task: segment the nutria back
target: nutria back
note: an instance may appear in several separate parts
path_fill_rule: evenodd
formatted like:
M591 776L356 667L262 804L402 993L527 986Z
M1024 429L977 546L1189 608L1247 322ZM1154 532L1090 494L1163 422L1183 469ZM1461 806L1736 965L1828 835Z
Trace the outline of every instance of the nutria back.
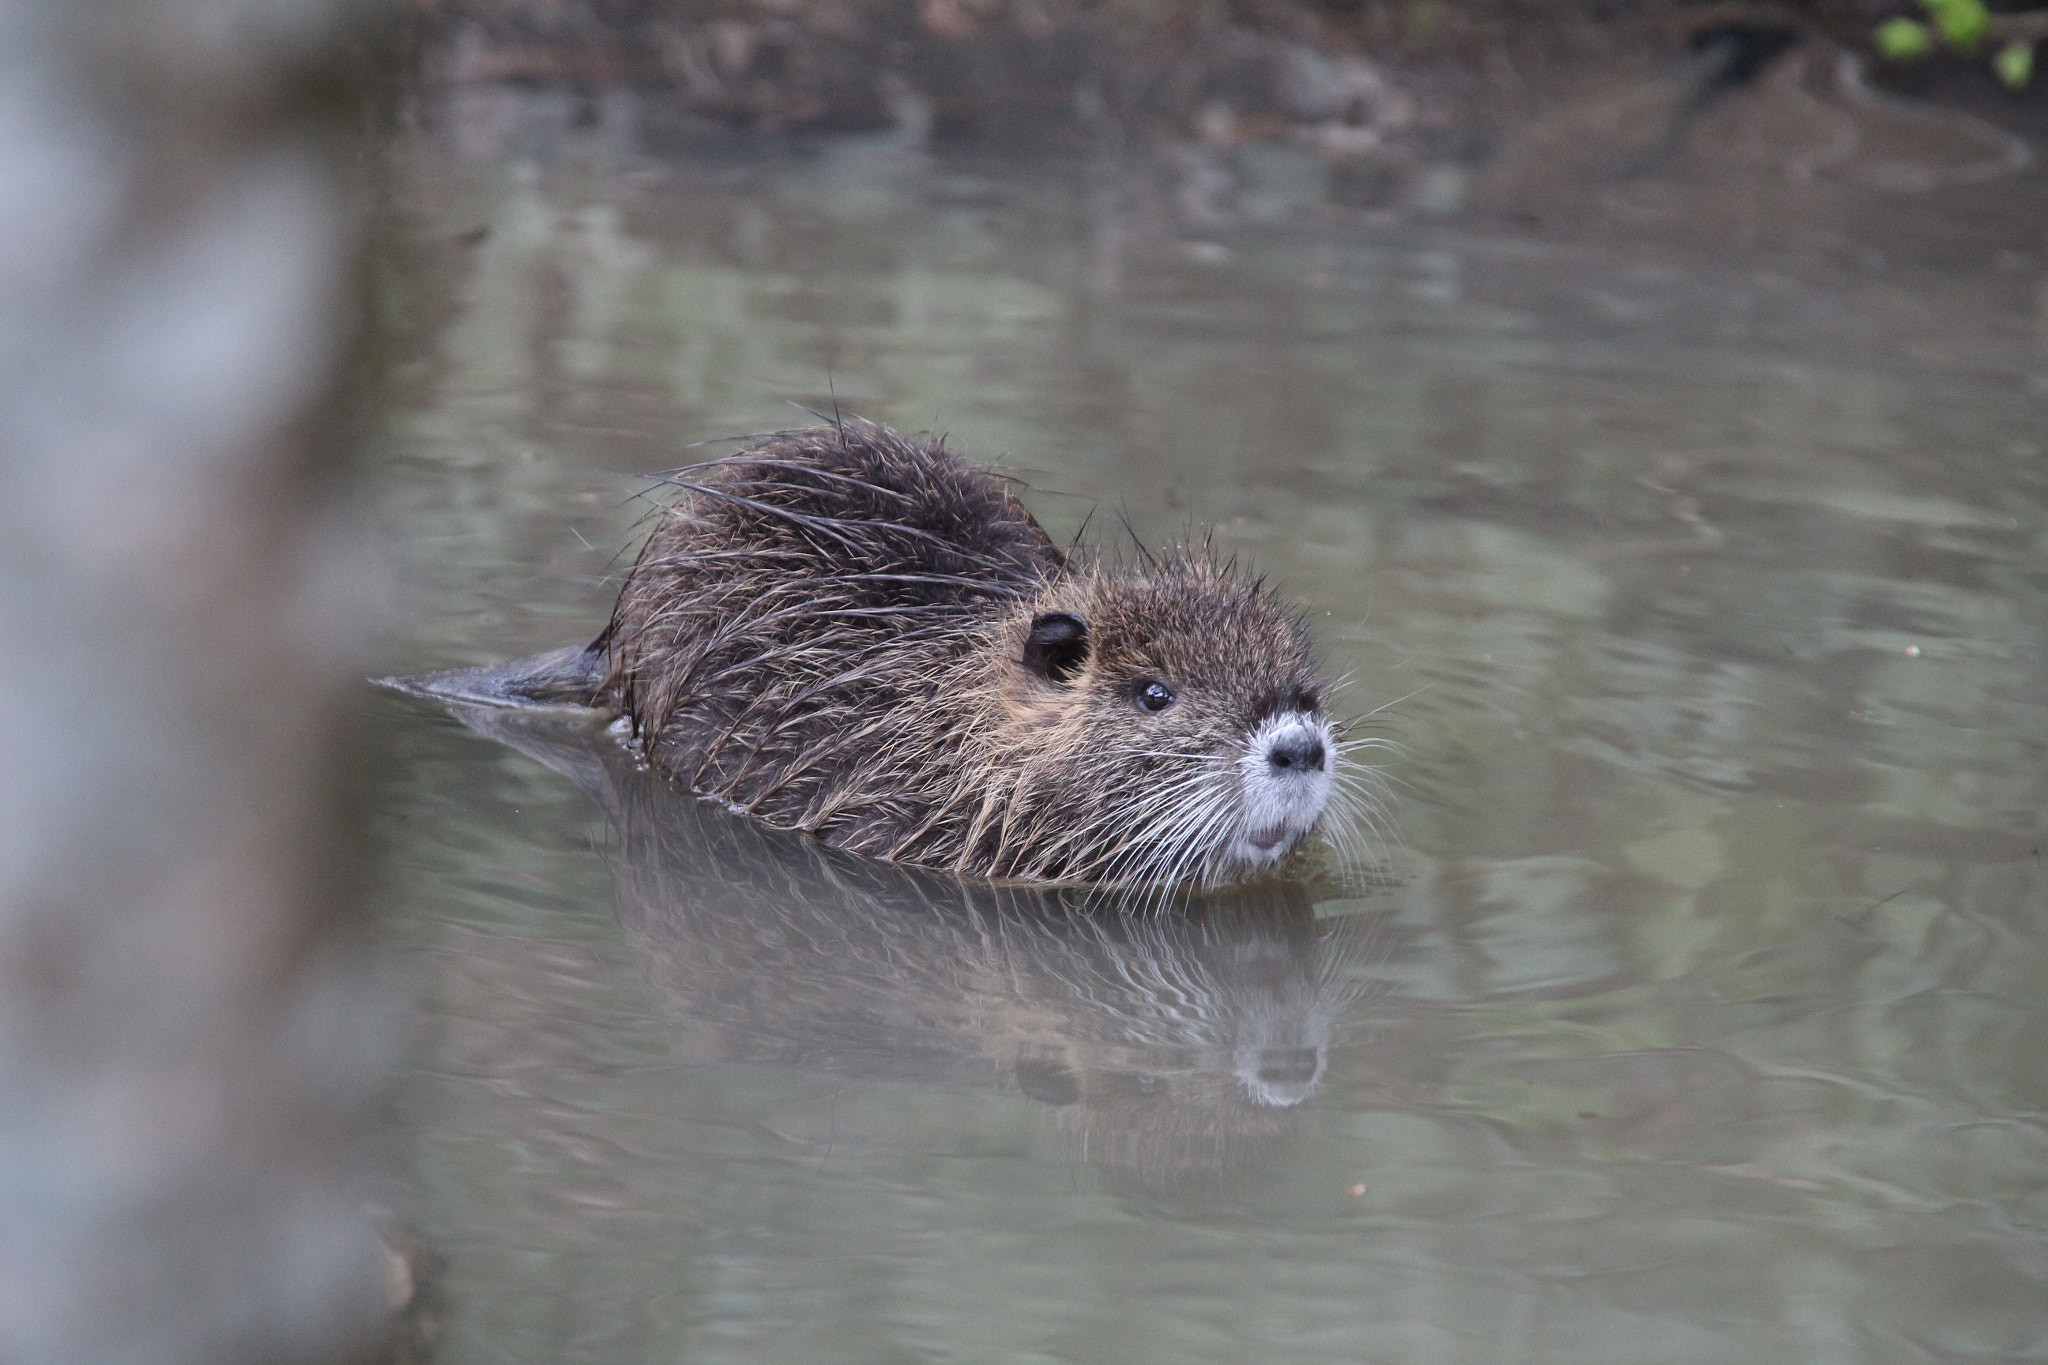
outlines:
M603 637L604 694L626 712L651 764L677 780L780 828L803 830L857 853L977 875L1052 881L1225 883L1274 865L1314 830L1331 793L1337 750L1305 629L1260 583L1239 578L1203 555L1119 565L1061 553L1001 477L961 462L937 440L914 441L868 424L845 423L776 435L732 457L680 470L668 480L679 492L636 561Z

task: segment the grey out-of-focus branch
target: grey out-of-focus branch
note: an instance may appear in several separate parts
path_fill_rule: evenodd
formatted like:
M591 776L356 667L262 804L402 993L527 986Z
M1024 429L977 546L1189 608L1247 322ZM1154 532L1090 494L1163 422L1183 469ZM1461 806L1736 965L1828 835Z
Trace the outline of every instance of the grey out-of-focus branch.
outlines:
M387 1303L386 1263L357 1191L362 1114L385 1065L378 1013L346 918L347 824L336 796L339 716L360 667L369 597L349 510L339 394L356 327L362 130L355 57L368 10L336 0L0 0L0 1359L13 1365L348 1360L372 1348Z

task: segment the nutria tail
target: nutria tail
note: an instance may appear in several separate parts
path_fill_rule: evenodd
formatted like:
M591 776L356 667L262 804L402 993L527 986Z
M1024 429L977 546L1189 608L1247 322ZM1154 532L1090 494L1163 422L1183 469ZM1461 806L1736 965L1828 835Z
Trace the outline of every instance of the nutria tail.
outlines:
M500 664L453 669L417 675L372 678L376 686L446 704L520 708L553 707L588 708L600 704L606 661L599 641L589 645L561 648Z

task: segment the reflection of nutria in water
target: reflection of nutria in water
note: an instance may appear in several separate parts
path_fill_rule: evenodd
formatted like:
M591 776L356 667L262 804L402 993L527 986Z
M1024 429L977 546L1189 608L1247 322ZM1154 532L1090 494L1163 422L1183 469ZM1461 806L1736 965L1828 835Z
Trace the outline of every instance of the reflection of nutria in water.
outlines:
M1301 885L1277 879L1206 895L1182 894L1171 913L1122 911L1110 892L971 881L864 860L685 799L605 735L602 713L455 704L460 719L569 775L601 802L614 835L609 853L619 914L666 1006L682 1023L675 1054L692 1062L783 1066L874 1080L965 1083L1012 1089L1054 1109L1092 1162L1151 1176L1214 1168L1254 1158L1291 1132L1322 1077L1329 1047L1378 954L1375 915L1317 921Z
M958 462L938 441L913 442L880 427L847 422L769 437L737 455L677 471L666 481L682 492L660 515L601 636L579 660L584 699L622 708L647 759L668 776L779 829L800 830L861 855L979 876L1046 882L1225 885L1274 866L1316 829L1338 785L1339 748L1303 624L1263 588L1201 554L1116 564L1060 550L998 476Z

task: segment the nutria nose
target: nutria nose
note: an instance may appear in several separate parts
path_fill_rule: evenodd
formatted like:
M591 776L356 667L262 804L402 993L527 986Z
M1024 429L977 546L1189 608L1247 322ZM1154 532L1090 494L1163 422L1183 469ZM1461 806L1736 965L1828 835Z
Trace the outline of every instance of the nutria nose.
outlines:
M1256 1072L1259 1081L1269 1086L1303 1087L1314 1083L1321 1065L1320 1055L1315 1048L1269 1048L1259 1051Z
M1275 769L1284 770L1299 769L1312 772L1321 770L1325 760L1325 750L1320 738L1312 734L1298 734L1276 741L1268 750L1268 761Z

